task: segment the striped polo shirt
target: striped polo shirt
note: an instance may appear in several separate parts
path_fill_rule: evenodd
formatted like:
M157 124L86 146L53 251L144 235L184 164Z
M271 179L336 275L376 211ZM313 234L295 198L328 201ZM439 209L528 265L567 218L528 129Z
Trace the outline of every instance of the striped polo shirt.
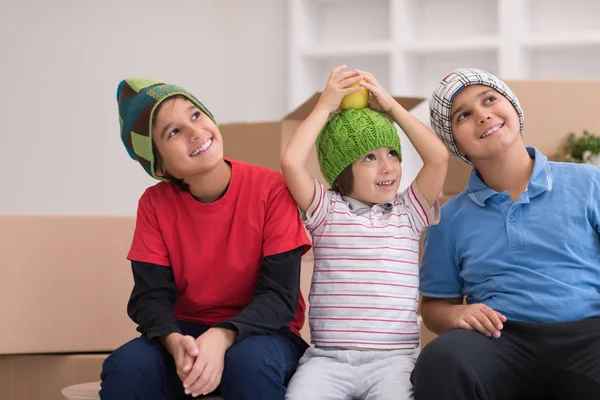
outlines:
M384 349L416 348L419 344L419 329L417 318L419 276L418 265L419 239L422 231L426 226L437 224L439 217L439 205L430 208L414 182L405 192L396 195L393 202L378 204L370 207L356 200L326 189L315 180L315 197L307 212L307 227L312 235L314 256L314 270L309 298L310 305L309 318L312 343L321 347Z

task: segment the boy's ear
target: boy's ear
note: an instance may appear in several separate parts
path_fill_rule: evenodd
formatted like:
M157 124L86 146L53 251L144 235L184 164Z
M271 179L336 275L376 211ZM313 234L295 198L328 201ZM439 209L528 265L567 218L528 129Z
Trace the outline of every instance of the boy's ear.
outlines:
M155 164L155 174L160 177L165 177L166 173L164 169L160 163L156 163L158 164Z
M152 149L154 157L154 171L156 175L164 178L166 174L166 172L162 164L161 158L157 148L154 142L154 140L152 140Z
M155 156L155 162L154 166L155 174L160 177L162 177L164 178L166 174L166 172L159 157Z

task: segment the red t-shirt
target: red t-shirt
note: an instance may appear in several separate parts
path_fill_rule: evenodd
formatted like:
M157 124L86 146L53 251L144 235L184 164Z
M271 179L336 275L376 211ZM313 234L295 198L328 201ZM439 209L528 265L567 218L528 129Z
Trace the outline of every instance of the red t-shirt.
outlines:
M196 201L189 192L180 190L174 183L162 182L147 189L139 201L135 233L127 259L172 267L178 291L174 312L177 319L213 326L233 317L249 304L255 289L263 257L286 252L302 246L304 254L311 247L302 224L297 207L287 188L281 173L264 168L228 159L232 169L230 185L223 197L212 203L206 204ZM304 323L305 304L301 293L295 318L288 326L297 333Z

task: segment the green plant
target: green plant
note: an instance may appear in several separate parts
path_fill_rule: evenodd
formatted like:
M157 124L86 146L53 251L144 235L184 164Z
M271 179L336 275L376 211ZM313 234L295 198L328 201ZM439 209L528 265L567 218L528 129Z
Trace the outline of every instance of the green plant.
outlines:
M566 157L567 161L580 163L589 162L595 156L600 155L600 137L595 134L595 133L584 130L582 136L577 136L572 132L569 134L566 146Z

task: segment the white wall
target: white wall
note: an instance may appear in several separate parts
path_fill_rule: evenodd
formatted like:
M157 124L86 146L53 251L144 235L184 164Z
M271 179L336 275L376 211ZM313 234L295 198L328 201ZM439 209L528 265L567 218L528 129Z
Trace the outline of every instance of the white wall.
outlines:
M142 76L182 85L203 101L221 122L278 119L286 113L286 83L287 59L286 2L279 0L101 0L0 0L0 75L2 91L0 95L0 169L2 184L0 191L0 213L45 214L135 214L138 198L146 187L155 182L129 157L120 141L115 87L122 78Z

